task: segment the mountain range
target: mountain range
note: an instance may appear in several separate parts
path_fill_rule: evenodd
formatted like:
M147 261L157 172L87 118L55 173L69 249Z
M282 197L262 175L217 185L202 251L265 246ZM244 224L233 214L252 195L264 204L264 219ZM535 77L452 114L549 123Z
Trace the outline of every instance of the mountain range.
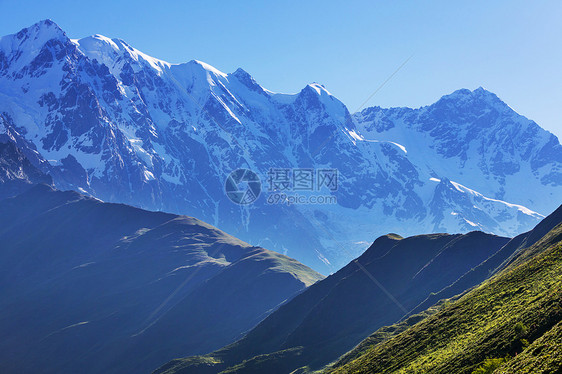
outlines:
M358 113L350 113L346 106L320 84L310 84L295 94L275 93L264 88L242 69L226 74L205 63L196 60L174 65L144 54L121 40L97 35L73 40L56 24L48 19L0 39L0 136L9 138L34 167L51 176L57 189L69 189L107 201L124 203L144 208L194 216L252 244L286 254L324 274L333 273L363 252L374 238L395 231L404 237L429 232L466 232L478 230L501 236L514 236L529 230L556 207L562 196L562 147L556 137L511 109L494 94L483 89L457 91L422 109L370 107ZM268 186L268 176L272 169L338 170L338 188L299 193L306 196L317 194L336 197L338 203L324 204L274 204L267 198L280 192ZM253 204L235 205L225 193L225 182L231 172L238 169L252 169L261 180L261 194Z
M465 234L428 234L405 238L393 233L378 238L361 256L327 278L286 256L247 244L195 218L159 212L150 212L122 204L111 204L70 191L57 191L40 181L51 180L32 165L13 143L2 143L0 162L8 178L0 187L16 181L24 193L0 201L0 291L2 295L0 369L7 372L147 372L170 359L185 354L204 354L170 361L154 372L161 374L184 373L239 373L378 372L407 370L470 373L479 368L498 368L506 372L550 373L562 368L557 352L561 312L559 295L562 206L531 230L511 239L476 231Z

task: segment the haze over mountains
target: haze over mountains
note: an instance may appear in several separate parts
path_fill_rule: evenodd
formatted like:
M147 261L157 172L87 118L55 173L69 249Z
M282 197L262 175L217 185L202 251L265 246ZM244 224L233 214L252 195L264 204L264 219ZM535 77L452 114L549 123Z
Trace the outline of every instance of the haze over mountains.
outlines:
M277 94L262 87L243 69L227 74L196 60L183 64L170 64L142 53L121 40L96 35L78 40L70 39L54 22L47 20L0 39L0 133L8 133L34 166L51 176L58 189L73 189L108 201L196 216L248 242L287 254L324 273L332 272L359 255L376 236L396 231L403 236L432 232L467 232L475 229L510 237L530 229L555 208L562 197L562 149L556 137L515 112L493 94L483 89L458 91L423 109L395 108L368 108L354 115L320 84L310 84L296 94ZM337 205L299 205L267 204L266 180L269 168L335 168L339 170L338 191L323 191L337 197ZM243 167L260 174L264 194L253 205L234 205L224 194L224 182L230 171Z

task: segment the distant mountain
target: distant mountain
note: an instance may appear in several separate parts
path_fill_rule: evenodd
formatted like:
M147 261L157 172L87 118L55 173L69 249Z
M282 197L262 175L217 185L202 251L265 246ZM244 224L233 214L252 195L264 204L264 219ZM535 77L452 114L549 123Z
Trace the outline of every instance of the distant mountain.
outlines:
M15 145L11 142L4 143L0 142L0 199L16 195L22 192L36 184L40 183L47 184L52 184L52 179L33 166Z
M231 373L288 373L305 366L312 370L320 369L352 348L375 330L410 315L410 311L431 293L439 291L492 255L508 242L508 238L499 237L475 231L462 235L432 234L405 238L395 235L389 235L378 238L364 254L334 274L315 284L275 311L239 341L207 355L175 360L157 370L157 374L186 373L216 373L224 371Z
M14 196L21 193L36 184L53 184L52 178L44 173L34 166L16 145L19 139L15 138L20 135L16 133L6 124L4 117L0 116L0 200L4 198Z
M562 199L562 151L557 138L510 109L494 95L482 89L457 91L432 105L418 109L398 108L390 109L370 108L354 115L320 84L310 84L295 94L277 94L262 87L242 68L228 75L198 60L176 65L146 55L121 40L96 35L77 40L69 38L54 22L47 20L0 39L0 113L21 136L18 146L36 167L53 176L56 187L84 192L105 201L126 203L153 210L163 210L198 217L249 242L285 253L326 274L335 271L365 250L371 238L393 231L405 236L430 232L467 232L475 229L510 237L529 230ZM337 191L288 191L289 195L336 197L336 204L271 204L268 176L271 168L338 169ZM235 205L225 195L225 182L231 171L242 168L254 170L261 179L262 193L253 205Z
M324 277L287 256L247 244L197 219L159 212L150 212L120 204L110 204L72 192L58 192L46 185L38 185L18 196L0 201L0 348L0 371L14 373L130 373L149 372L170 359L187 354L201 354L231 343L263 319L279 305Z
M461 297L441 304L437 309L421 316L421 321L408 328L397 325L398 333L369 343L350 361L343 361L325 372L334 373L410 372L445 373L562 373L562 360L560 354L562 347L562 300L560 287L562 283L562 206L533 234L537 234L549 226L550 230L516 253L514 262L509 263L506 268Z
M441 98L435 104L417 109L403 108L368 108L354 115L359 131L368 139L398 142L407 149L411 162L424 168L436 178L444 177L471 188L490 198L503 200L523 205L545 214L557 208L561 199L562 173L562 148L556 136L544 130L534 122L518 114L494 94L482 88L473 91L462 89ZM528 191L540 191L545 196L539 197Z

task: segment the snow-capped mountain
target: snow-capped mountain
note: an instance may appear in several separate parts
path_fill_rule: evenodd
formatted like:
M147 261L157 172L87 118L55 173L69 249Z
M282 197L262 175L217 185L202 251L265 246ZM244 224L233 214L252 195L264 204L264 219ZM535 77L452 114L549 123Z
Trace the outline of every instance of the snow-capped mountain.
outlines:
M354 115L360 132L365 138L398 142L406 148L411 159L416 159L416 165L424 167L435 177L445 176L459 183L465 184L487 196L531 207L545 215L551 212L560 201L562 181L562 148L557 137L541 128L534 122L518 114L494 94L482 88L473 91L462 89L443 97L433 105L417 109L372 107Z
M251 243L285 253L327 274L364 251L371 239L391 231L406 235L433 231L464 232L477 229L509 236L530 229L562 199L562 159L557 138L517 114L486 90L460 90L435 104L418 110L370 108L352 116L345 106L320 84L309 84L297 94L277 94L262 87L242 68L228 75L198 60L176 65L147 56L121 40L97 35L77 40L71 39L49 19L0 40L0 113L12 131L20 135L19 147L34 164L53 176L57 187L78 190L103 199L195 216ZM337 191L323 190L322 194L337 197L337 204L269 204L267 186L269 168L338 169ZM263 194L251 205L236 205L225 196L225 181L233 169L251 169L261 177Z

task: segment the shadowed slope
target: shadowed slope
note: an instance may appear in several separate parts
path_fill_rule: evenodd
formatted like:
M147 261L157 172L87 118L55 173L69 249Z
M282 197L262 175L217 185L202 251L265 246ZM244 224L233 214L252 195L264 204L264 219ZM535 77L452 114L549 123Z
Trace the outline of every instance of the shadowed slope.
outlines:
M179 354L208 352L233 341L257 323L281 303L322 277L307 267L283 255L249 245L195 218L143 210L120 204L109 204L71 192L54 191L48 186L40 185L21 195L0 202L0 331L5 338L0 344L0 360L9 372L107 372L112 373L147 372ZM169 342L158 338L174 336Z

